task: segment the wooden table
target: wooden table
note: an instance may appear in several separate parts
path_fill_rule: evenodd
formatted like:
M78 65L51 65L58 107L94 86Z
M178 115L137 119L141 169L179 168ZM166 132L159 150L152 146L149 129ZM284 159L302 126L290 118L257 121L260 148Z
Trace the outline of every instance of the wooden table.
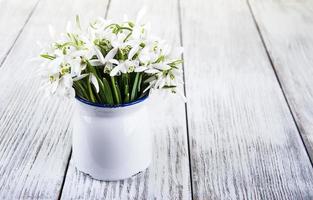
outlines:
M175 0L133 1L111 0L74 1L54 0L0 0L0 199L164 199L168 200L181 199L313 199L313 27L313 1L307 0ZM115 182L103 182L94 180L78 171L73 166L71 155L71 119L73 111L72 102L55 98L44 98L40 86L40 79L35 75L39 66L26 61L40 53L36 41L45 41L49 37L46 25L51 24L59 31L64 30L66 22L74 19L77 13L86 21L99 15L114 19L122 19L124 13L133 17L144 4L148 9L147 19L151 21L155 32L175 44L184 46L184 63L185 85L183 89L188 99L188 104L173 98L165 100L161 97L156 99L151 107L151 118L154 136L154 150L153 163L147 171L127 180Z

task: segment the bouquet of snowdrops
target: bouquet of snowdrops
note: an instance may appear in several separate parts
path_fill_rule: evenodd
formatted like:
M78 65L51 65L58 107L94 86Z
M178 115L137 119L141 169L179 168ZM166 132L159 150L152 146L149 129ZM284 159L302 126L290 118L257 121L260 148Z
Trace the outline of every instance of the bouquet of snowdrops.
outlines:
M182 60L180 59L181 47L173 48L158 38L150 35L150 25L141 23L140 16L134 21L126 21L118 23L99 18L91 22L88 27L84 29L81 27L79 17L76 17L76 24L75 28L68 24L67 31L46 48L43 51L40 56L44 58L43 65L44 75L49 94L57 94L62 96L73 97L77 96L91 102L103 104L117 105L134 101L149 94L153 90L158 89L167 90L172 93L177 93L177 87L183 83L181 66Z

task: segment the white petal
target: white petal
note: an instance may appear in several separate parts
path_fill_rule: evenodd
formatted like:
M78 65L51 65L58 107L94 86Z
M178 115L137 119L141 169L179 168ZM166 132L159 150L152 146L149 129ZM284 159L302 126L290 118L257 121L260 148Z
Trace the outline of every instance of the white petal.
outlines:
M96 47L94 47L94 48L96 55L101 63L104 64L105 64L105 59L102 54L100 50Z
M113 59L116 54L118 50L118 48L113 48L113 49L109 51L107 55L105 56L104 61L106 62L112 59Z
M87 76L89 75L87 74L83 74L81 75L74 78L73 77L73 81L77 81L82 79L86 77Z
M137 40L139 39L141 34L140 30L140 26L135 26L133 29L132 33L132 37Z
M172 49L172 47L170 45L166 44L165 46L164 44L163 51L164 55L167 55L165 56L169 55Z
M152 87L153 85L151 82L150 85L142 92L144 93Z
M147 73L151 74L161 72L159 70L155 69L149 69L144 72Z
M153 66L154 68L162 70L168 70L172 68L169 66L170 65L159 63L161 64L157 64Z
M117 75L117 74L120 70L119 66L115 66L117 67L114 67L110 73L110 76L114 76Z
M119 61L115 59L110 59L109 61L110 63L118 65L119 63Z
M95 74L94 76L91 72L89 76L89 81L94 85L97 93L99 93L99 86L96 76L95 78Z
M88 53L86 50L80 50L72 52L69 54L69 55L73 57L77 57L84 56Z
M150 77L143 82L145 83L149 83L155 81L156 81L156 77L154 76L152 76Z
M136 23L140 23L146 12L146 7L145 7L141 8L141 9L138 13L138 14L136 18Z
M89 63L93 66L101 66L104 64L99 60L89 60Z
M67 74L63 76L60 81L61 81L63 86L66 87L71 88L73 84L73 80L70 74Z
M138 46L134 46L136 47L133 47L130 51L128 55L128 58L129 60L133 58L133 57L138 51L140 47Z
M123 73L127 73L128 69L128 68L125 63L121 63L119 66L121 72Z
M135 72L142 72L148 69L148 68L144 66L139 66L141 67L137 67L135 70Z
M87 66L87 64L85 63L83 64L81 64L81 70L85 70Z
M167 65L162 66L165 67L162 69L167 70L171 69L171 66L170 66L166 64Z
M59 72L60 68L60 65L63 60L63 58L59 57L55 59L49 64L49 67L51 71L51 73L55 74L55 73Z
M163 88L166 83L167 82L163 79L160 80L162 81L160 81L158 86L159 88Z
M65 95L69 98L71 98L71 99L75 97L75 92L74 88L69 88L67 91L67 95Z
M81 65L81 61L78 59L74 59L76 60L72 60L68 63L71 65L71 74L72 76L76 76L80 75L82 70Z
M59 83L59 81L57 80L51 83L51 88L50 92L53 93L55 93L58 87Z
M156 82L154 86L154 88L161 88L160 85L163 85L163 87L165 83L164 82L163 84L164 80L163 78L159 78Z

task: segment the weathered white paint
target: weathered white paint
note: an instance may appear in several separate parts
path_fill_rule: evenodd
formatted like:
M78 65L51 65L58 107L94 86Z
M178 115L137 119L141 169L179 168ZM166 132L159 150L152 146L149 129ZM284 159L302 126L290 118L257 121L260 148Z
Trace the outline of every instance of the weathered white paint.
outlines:
M191 148L194 199L313 199L313 174L312 167L287 106L266 54L245 0L210 0L204 1L196 0L194 1L182 1L182 23L185 63L188 106L188 117ZM261 7L260 13L264 11Z
M167 99L162 96L155 96L149 106L151 123L154 136L154 151L152 163L150 167L147 171L127 180L115 182L102 182L95 180L77 171L74 167L71 160L63 191L62 199L159 199L191 199L189 169L186 128L184 104L180 99L170 98ZM135 19L136 14L143 6L147 6L147 20L152 21L152 31L156 33L161 37L173 42L173 44L179 45L179 32L178 11L177 2L164 0L156 1L128 1L112 0L109 10L108 18L122 20L124 13Z
M313 158L313 58L313 6L313 2L308 0L294 1L280 1L276 0L272 1L264 0L266 1L251 1L251 6L270 54L272 61L273 59L274 66L294 115L307 148L312 160Z
M87 19L94 15L94 12L100 13L105 11L107 1L98 0L92 1L80 1L74 3L70 1L55 0L53 1L41 1L18 39L6 61L0 69L0 89L1 93L0 98L0 199L54 199L58 198L69 157L71 146L71 133L70 122L73 110L70 102L63 102L54 98L48 99L43 98L43 92L38 90L40 86L40 82L38 74L34 74L39 65L25 61L35 56L39 53L39 48L36 44L37 40L45 41L50 38L47 27L49 23L53 24L57 30L64 29L68 19L75 19L76 14L84 14L84 18Z
M1 0L0 3L0 65L1 65L15 41L24 27L32 13L38 0L26 0L28 1L20 0Z

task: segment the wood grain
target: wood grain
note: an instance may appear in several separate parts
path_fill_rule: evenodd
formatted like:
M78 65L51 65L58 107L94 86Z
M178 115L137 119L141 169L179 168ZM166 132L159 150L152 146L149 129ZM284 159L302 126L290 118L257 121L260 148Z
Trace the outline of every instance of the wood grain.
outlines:
M153 161L148 171L126 180L114 182L106 182L94 180L80 172L76 170L71 162L66 178L62 196L62 199L167 199L178 200L191 198L190 185L190 178L188 156L186 127L184 103L179 99L159 97L155 96L150 103L150 117L154 138L154 150ZM156 27L152 31L176 45L179 45L179 27L177 7L177 1L168 1L164 0L156 1L143 1L139 0L133 1L125 1L113 0L109 9L108 18L122 20L122 14L128 14L133 20L142 6L147 6L147 20L152 22L152 27Z
M305 0L297 1L251 1L251 6L267 47L268 47L270 56L273 61L274 66L295 118L312 161L313 159L313 78L312 56L313 54L313 2Z
M75 1L75 4L69 1L55 0L48 0L40 2L36 10L24 29L0 70L0 89L1 93L0 98L0 199L57 199L59 195L69 157L71 146L71 131L70 122L73 109L72 108L71 102L59 100L55 98L43 98L43 92L39 90L40 82L38 74L38 65L27 61L28 59L38 55L40 49L36 44L36 40L45 41L49 39L48 28L48 24L54 25L57 30L65 29L66 22L70 19L74 20L76 14L84 14L84 20L94 16L94 12L104 12L108 1L96 0L91 2L87 1Z
M38 0L26 0L28 1L20 0L1 0L0 3L0 67L10 50L16 39L20 34L32 13L35 7Z
M182 24L184 49L187 97L189 101L187 107L190 139L191 143L193 199L313 199L313 174L312 167L298 132L266 54L246 2L242 0L220 1L211 0L205 1L196 0L194 1L181 1L182 15ZM269 21L273 17L268 17Z

